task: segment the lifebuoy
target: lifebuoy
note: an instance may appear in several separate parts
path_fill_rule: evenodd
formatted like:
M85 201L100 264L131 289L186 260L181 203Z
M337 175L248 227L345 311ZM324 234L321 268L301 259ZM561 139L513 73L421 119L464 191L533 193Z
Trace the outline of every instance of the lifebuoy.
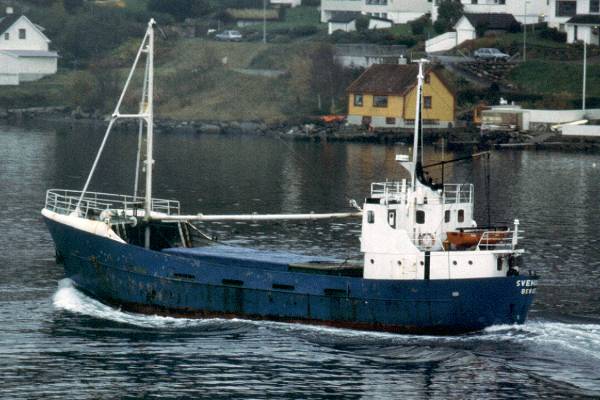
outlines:
M429 233L423 233L419 235L419 242L423 247L428 248L432 248L435 244L435 237L433 234Z

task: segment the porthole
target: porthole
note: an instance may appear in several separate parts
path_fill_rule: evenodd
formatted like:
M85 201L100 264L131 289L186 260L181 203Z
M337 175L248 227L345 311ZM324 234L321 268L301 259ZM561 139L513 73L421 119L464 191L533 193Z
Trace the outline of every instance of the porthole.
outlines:
M374 259L370 259L370 263L373 264L374 264Z
M397 262L398 266L401 266L402 264L402 263L399 259Z
M468 263L469 265L473 265L473 261L471 260L469 260Z
M424 261L420 261L420 264L421 266L424 265Z
M456 260L451 263L455 266L457 265L457 261Z

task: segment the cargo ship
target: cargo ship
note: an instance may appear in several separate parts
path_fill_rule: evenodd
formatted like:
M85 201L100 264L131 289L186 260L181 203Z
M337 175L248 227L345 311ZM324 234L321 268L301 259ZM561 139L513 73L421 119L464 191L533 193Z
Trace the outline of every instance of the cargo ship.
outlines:
M230 215L182 214L178 200L152 198L153 150L154 41L155 21L151 20L88 177L82 190L49 189L42 214L55 243L56 259L76 288L94 298L127 311L190 318L239 318L313 324L355 329L404 333L448 335L476 331L495 324L524 324L535 295L538 276L524 271L518 219L510 228L478 227L474 219L474 189L472 184L434 183L425 176L419 158L420 124L416 122L412 155L398 155L397 160L406 170L407 178L373 183L361 206L354 202L352 212L322 214L248 214ZM266 251L224 244L210 238L197 225L204 221L250 221L327 219L332 218L361 218L360 248L365 258L358 262L337 259L326 255L305 255L279 251ZM140 122L136 177L132 195L89 192L88 187L114 124L121 119L136 119ZM145 58L144 79L139 114L121 114L120 107L141 58ZM422 86L427 60L419 60L415 121L421 121ZM146 177L142 195L138 180L143 173ZM145 160L139 159L145 142Z

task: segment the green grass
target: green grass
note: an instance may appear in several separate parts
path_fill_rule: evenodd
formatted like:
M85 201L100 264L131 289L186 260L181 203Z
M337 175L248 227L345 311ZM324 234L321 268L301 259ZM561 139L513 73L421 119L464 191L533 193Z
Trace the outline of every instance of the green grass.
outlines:
M528 92L539 94L548 94L561 95L569 97L576 97L580 95L582 86L582 63L566 63L534 60L521 64L510 72L509 79L515 83L521 88ZM587 92L589 96L600 96L600 65L588 65L587 78Z

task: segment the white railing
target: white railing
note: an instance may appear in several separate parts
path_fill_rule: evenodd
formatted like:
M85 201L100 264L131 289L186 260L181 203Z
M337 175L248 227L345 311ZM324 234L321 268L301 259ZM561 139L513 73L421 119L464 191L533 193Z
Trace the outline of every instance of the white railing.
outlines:
M371 197L378 197L399 196L403 193L406 193L410 186L407 182L392 181L387 182L376 182L371 184Z
M82 217L90 219L99 219L102 212L115 212L118 214L135 217L144 215L144 197L126 195L95 192L88 192L81 198L82 191L58 189L49 189L46 194L46 199L45 208L54 212L65 215L69 215L75 212ZM170 215L179 215L180 211L180 201L152 198L152 212Z
M492 230L484 232L477 246L478 250L514 250L518 239L520 239L523 237L519 237L517 231L512 230L499 231L497 230ZM518 231L520 234L523 231Z
M444 184L444 204L471 204L473 200L474 189L473 184Z

